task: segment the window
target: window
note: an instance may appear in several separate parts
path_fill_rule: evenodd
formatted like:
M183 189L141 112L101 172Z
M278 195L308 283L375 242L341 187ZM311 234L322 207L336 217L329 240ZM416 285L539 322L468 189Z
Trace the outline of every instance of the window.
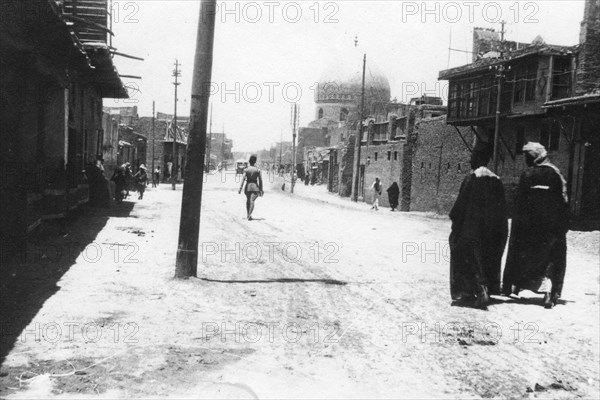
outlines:
M387 154L387 159L388 161L391 160L391 151L388 151Z
M375 152L374 155L374 160L377 161L378 159L378 152Z
M458 172L461 172L461 165L462 164L458 163L457 168Z
M394 153L394 161L397 161L398 157L398 153L396 150Z
M488 110L489 102L489 97L491 92L491 88L494 83L490 77L485 77L481 81L478 98L479 96L477 115L480 116L485 116L489 114L489 108Z
M537 73L538 65L537 60L533 62L517 64L513 66L514 73L512 74L513 90L513 103L518 105L528 101L531 101L535 99L535 95L537 80Z
M568 58L555 58L554 62L552 80L552 94L551 99L558 99L568 97L570 93L571 85L571 60Z
M459 116L458 109L458 102L457 104L458 96L458 83L454 83L456 82L450 84L449 93L448 105L449 115L451 118L455 118Z
M319 108L318 113L318 119L324 118L323 117L323 109L321 108Z

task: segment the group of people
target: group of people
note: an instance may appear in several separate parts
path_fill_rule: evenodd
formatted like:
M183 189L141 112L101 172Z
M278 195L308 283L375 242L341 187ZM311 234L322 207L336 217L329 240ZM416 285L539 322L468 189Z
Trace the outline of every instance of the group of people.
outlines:
M390 211L395 211L398 206L399 202L400 189L397 182L393 182L387 190L390 207ZM371 209L378 211L379 209L379 200L382 194L382 183L379 177L376 177L375 180L371 186L371 190L373 191L373 200Z
M133 174L130 163L127 162L116 168L111 179L115 184L115 191L114 198L117 203L121 202L130 195L130 190L137 190L138 194L138 200L142 200L149 179L148 178L147 170L145 165L141 164L137 172Z
M458 197L450 213L452 227L449 240L450 248L450 280L451 296L453 300L468 303L477 308L485 308L490 300L490 295L506 295L517 294L524 289L544 295L543 304L545 308L552 308L561 296L566 267L566 234L568 230L568 210L566 182L558 168L549 161L546 150L541 144L529 142L523 148L527 168L520 177L513 209L511 232L505 269L501 280L501 262L508 235L508 219L504 188L500 178L486 167L490 159L490 146L480 141L472 152L471 163L472 172L462 182Z

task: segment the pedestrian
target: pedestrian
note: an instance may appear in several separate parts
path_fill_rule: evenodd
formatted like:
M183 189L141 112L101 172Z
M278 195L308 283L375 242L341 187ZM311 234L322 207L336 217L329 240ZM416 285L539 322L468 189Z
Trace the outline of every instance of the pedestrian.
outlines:
M167 164L167 168L165 172L165 180L166 180L170 179L173 172L173 165L172 161L168 161Z
M545 308L552 308L557 302L561 295L566 268L566 234L568 230L568 202L566 182L558 168L549 161L546 150L540 143L530 142L523 147L527 168L521 175L518 187L506 265L503 278L503 291L505 295L518 294L520 290L525 289L544 295L543 304Z
M382 193L382 184L378 176L377 178L376 176L375 180L371 186L371 188L373 191L373 196L372 211L373 209L377 211L378 211L379 201L379 199Z
M391 209L392 213L398 207L399 199L399 195L400 191L397 182L393 182L392 184L387 190L389 202Z
M131 162L127 162L122 165L124 173L125 179L125 186L126 194L125 196L126 198L130 196L130 190L132 190L133 174L131 168Z
M121 203L126 196L126 189L127 183L126 179L124 166L123 165L116 168L111 178L111 179L115 184L115 194L114 198L117 203Z
M249 159L249 165L244 171L244 176L238 193L241 193L243 187L247 199L246 203L247 217L248 220L252 220L252 213L254 209L254 204L257 197L263 195L263 185L261 171L255 166L257 158L254 154ZM244 189L244 183L246 184Z
M161 170L160 172L161 167L159 166L158 166L154 169L153 174L152 186L153 188L158 187L158 186L160 182L160 178Z
M144 164L141 164L137 173L133 177L135 182L136 188L139 194L138 200L142 200L144 194L148 179L146 168Z
M457 199L450 213L452 224L449 240L450 250L450 286L452 299L458 301L474 301L473 307L486 308L490 294L500 294L501 259L507 239L508 225L504 187L499 177L489 170L486 166L490 159L490 147L484 142L478 142L471 156L471 172L462 182Z

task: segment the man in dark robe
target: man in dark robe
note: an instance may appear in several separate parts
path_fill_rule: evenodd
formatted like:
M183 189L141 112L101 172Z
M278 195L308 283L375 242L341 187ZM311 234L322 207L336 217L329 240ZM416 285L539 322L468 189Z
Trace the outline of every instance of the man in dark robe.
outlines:
M544 306L549 309L554 306L561 295L566 267L566 233L568 229L568 200L566 190L566 182L557 167L548 161L546 149L540 143L527 143L523 149L528 167L521 175L517 194L506 266L503 278L503 291L505 295L518 294L521 288L544 294Z
M452 300L461 301L474 301L473 307L484 308L489 301L489 294L500 294L501 259L506 242L508 229L504 188L500 178L485 167L490 159L489 145L479 141L472 154L471 161L472 172L462 182L458 197L450 213L452 228L449 240L451 257L450 264L450 283Z
M391 209L390 211L394 211L398 207L400 190L398 185L397 182L393 182L389 188L387 190L389 202Z

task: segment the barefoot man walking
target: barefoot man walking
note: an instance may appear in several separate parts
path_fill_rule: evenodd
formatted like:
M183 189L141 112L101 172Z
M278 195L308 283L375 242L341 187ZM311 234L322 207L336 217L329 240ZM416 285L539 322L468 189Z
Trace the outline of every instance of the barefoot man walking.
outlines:
M246 203L247 217L248 220L252 220L252 213L254 209L254 204L257 197L263 195L263 185L261 171L255 166L257 158L254 154L249 159L250 166L244 170L244 176L238 193L242 193L241 192L245 182L246 184L244 191L247 199Z

